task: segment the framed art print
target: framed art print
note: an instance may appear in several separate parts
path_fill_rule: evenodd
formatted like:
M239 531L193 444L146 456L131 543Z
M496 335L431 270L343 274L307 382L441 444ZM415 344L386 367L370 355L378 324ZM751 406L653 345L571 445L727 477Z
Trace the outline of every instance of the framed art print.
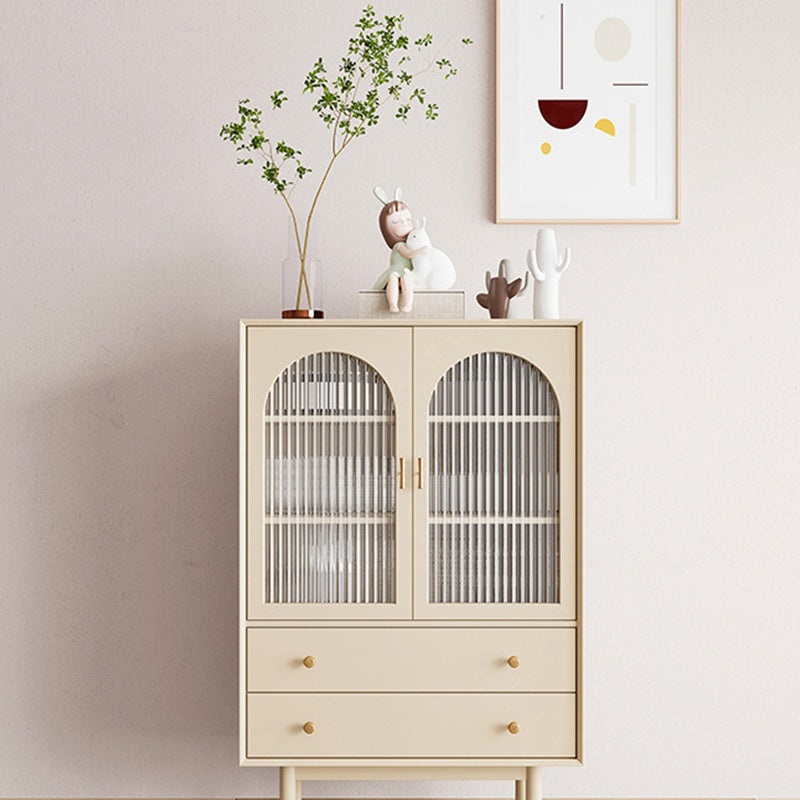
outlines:
M496 221L500 223L529 222L629 222L672 223L679 221L679 0L496 0Z

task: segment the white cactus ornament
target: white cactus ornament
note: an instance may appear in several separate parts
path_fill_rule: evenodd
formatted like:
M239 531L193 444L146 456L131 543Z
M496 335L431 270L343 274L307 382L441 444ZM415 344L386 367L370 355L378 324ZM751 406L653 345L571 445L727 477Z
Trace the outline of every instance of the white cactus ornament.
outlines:
M554 230L548 228L538 230L535 253L533 249L527 250L527 259L528 267L535 279L534 300L534 319L559 319L559 283L561 275L570 266L570 248L566 246L563 258L558 257Z

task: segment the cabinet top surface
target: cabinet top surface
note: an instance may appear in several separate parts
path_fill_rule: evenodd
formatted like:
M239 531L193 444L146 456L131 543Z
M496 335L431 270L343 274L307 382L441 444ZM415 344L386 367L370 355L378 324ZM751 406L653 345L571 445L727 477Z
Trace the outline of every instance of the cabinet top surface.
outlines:
M510 327L564 327L573 328L582 326L582 320L574 319L543 320L539 319L433 319L393 320L353 318L348 319L299 320L275 319L241 319L240 324L247 327L317 328L351 326L360 327Z

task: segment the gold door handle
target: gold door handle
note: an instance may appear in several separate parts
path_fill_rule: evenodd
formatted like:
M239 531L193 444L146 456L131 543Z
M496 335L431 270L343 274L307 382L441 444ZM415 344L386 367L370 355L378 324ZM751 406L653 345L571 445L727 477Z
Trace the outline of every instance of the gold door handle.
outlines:
M312 735L315 731L315 727L314 722L308 721L301 727L305 734Z
M510 667L515 669L519 667L520 663L519 656L513 655L508 658L507 662Z
M418 489L422 490L424 488L423 467L423 458L418 456Z
M508 724L507 728L510 733L515 735L519 733L520 729L519 722L513 721Z
M398 460L399 487L400 490L405 490L406 486L405 481L405 457L399 457Z
M316 663L315 658L309 655L304 658L302 662L305 667L309 669L314 667Z

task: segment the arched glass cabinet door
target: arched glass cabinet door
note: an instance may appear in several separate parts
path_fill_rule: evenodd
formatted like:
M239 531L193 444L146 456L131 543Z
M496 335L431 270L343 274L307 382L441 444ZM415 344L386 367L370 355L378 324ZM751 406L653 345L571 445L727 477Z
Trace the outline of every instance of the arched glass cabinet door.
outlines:
M249 567L251 617L271 618L363 618L399 615L404 587L398 586L397 485L397 410L391 390L379 371L357 354L334 350L311 352L288 363L270 383L260 407L259 467L258 489L260 519L249 527L257 536Z
M416 439L425 488L417 497L425 505L424 536L417 534L417 549L424 549L424 585L417 586L415 615L442 618L542 618L571 619L574 615L575 587L575 412L574 381L567 379L562 384L566 414L557 387L533 359L540 353L518 354L497 348L475 351L449 364L429 392L425 414L426 442ZM423 566L421 552L416 559L418 573ZM424 522L417 514L417 526Z
M428 600L433 603L557 603L559 598L559 466L558 461L559 405L549 380L532 363L508 353L484 352L466 358L449 368L435 388L428 408Z
M305 356L286 367L270 389L265 402L264 462L264 523L265 527L264 592L266 603L317 604L395 603L395 406L387 386L375 370L364 361L347 353L321 352Z

